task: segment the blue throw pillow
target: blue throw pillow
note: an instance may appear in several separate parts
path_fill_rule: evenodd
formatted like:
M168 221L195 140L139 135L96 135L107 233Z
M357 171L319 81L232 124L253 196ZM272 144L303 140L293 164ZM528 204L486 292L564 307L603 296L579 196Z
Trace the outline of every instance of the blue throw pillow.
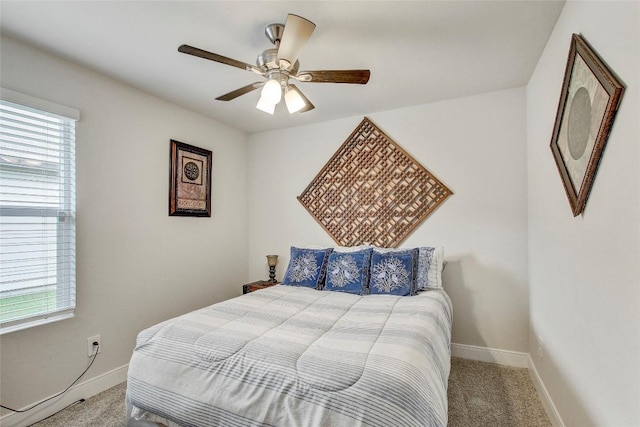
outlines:
M360 295L365 294L369 278L369 269L372 250L370 249L351 252L332 252L329 258L327 270L325 290L345 292Z
M291 252L290 261L286 272L284 276L282 284L287 285L310 287L321 290L324 285L324 279L329 256L333 248L323 249L304 249L291 247Z
M416 284L415 279L417 270L418 258L418 249L395 251L382 253L374 251L371 260L371 268L369 284L369 294L386 294L402 296L415 295L416 291Z

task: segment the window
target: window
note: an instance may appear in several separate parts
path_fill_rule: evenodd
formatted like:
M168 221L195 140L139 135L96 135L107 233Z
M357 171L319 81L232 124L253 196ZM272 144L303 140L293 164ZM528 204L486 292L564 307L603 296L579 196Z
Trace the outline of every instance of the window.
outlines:
M75 308L75 123L79 116L78 111L4 89L0 93L0 315L0 334L73 316Z

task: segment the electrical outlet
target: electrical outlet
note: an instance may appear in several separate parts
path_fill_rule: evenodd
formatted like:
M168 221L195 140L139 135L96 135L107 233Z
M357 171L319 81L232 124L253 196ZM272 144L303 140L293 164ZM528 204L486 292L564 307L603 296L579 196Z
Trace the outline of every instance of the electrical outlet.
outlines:
M97 349L97 353L101 353L102 349L101 335L97 335L92 337L87 338L87 357L91 357L95 355ZM97 342L99 344L98 346L94 346L93 342Z

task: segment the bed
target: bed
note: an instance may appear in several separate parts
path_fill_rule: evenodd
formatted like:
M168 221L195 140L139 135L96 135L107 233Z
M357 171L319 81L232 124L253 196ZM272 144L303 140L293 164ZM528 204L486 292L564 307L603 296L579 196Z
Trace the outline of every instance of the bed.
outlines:
M146 329L139 334L129 366L127 389L127 426L167 425L175 426L447 426L447 386L450 364L451 302L445 291L440 289L413 292L411 296L385 295L361 295L302 286L277 285L200 309Z

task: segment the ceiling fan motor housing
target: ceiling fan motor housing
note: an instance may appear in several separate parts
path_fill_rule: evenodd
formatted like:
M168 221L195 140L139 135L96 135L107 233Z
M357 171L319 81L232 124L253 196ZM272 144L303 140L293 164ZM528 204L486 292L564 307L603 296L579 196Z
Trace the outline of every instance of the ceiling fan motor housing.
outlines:
M289 64L289 66L285 68L281 69L280 64L277 58L278 48L271 48L273 49L268 49L259 54L256 61L257 66L265 72L268 73L269 71L276 70L286 71L287 72L294 75L298 72L299 66L299 61L296 61L293 65Z

